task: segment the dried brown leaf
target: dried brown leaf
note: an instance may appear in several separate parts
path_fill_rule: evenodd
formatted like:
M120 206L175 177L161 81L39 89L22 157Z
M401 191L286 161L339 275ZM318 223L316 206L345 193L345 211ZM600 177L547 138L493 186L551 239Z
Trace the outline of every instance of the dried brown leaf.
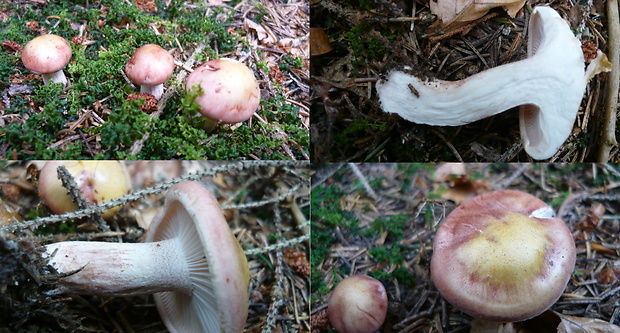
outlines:
M435 168L434 180L438 182L448 181L454 178L467 175L465 168L465 163L444 163Z
M597 226L606 210L602 204L598 203L590 208L590 212L588 216L577 224L575 225L575 229L584 231L589 232L593 230Z
M275 39L270 35L264 27L257 23L249 19L245 19L244 24L245 29L248 31L254 31L256 34L259 41L264 45L271 45L275 43Z
M620 333L620 327L598 319L578 317L569 316L558 313L555 314L560 317L561 321L560 325L558 327L558 333Z
M329 52L333 49L330 43L328 35L325 32L323 28L310 28L310 48L311 56L315 56L324 54Z
M10 206L1 199L0 200L0 225L8 225L15 221L21 221L23 220L21 216Z
M9 201L12 202L18 202L21 197L21 189L17 185L9 183L6 183L1 185L1 192L4 198Z
M610 285L616 282L620 276L620 269L616 269L609 267L607 267L595 274L595 276L598 282L603 285Z
M442 198L453 201L458 205L470 198L488 191L492 188L487 182L480 180L472 181L466 171L463 163L444 163L435 170L434 180L440 182L449 181L449 189L441 195Z
M447 26L454 22L467 22L475 20L482 17L491 9L497 7L502 7L507 11L509 16L514 17L519 10L524 6L526 0L439 0L435 1L430 1L431 12L436 15L441 22L440 26Z

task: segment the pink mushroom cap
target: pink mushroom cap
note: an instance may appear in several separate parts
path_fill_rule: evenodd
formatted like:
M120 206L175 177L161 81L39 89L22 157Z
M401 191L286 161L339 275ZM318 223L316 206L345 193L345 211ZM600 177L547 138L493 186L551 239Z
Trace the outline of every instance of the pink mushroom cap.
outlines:
M554 217L553 209L529 193L510 190L501 190L480 195L465 202L451 213L438 230L434 239L431 269L433 282L444 298L457 308L473 317L492 321L505 322L519 321L531 318L543 312L553 305L562 294L571 276L576 260L575 244L570 231L562 220Z
M342 280L335 288L328 302L328 316L331 323L338 332L343 333L371 333L375 332L382 326L387 314L388 301L386 290L381 282L366 275L352 275Z
M242 63L232 59L222 58L209 61L195 69L188 77L186 81L186 87L188 91L196 85L200 86L204 92L203 96L198 96L194 101L201 106L201 114L210 120L228 123L235 123L244 121L252 117L260 102L260 89L252 71Z
M46 86L49 81L66 84L66 79L62 70L68 63L72 55L71 45L63 38L53 34L46 34L37 37L28 42L24 47L22 51L21 58L24 65L27 69L34 73L43 75Z
M162 98L163 90L163 85L170 77L174 71L175 66L173 56L166 50L160 46L155 44L148 44L142 46L136 50L130 59L126 64L125 69L126 74L129 79L136 84L141 86L141 92L154 95L156 99Z

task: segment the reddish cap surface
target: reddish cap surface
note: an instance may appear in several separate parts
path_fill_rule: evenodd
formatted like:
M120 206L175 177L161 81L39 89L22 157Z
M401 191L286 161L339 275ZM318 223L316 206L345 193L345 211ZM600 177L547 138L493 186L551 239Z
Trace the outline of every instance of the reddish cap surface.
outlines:
M260 100L260 89L252 71L242 63L231 59L222 58L209 61L195 69L188 77L186 81L186 88L188 92L194 85L199 85L205 93L198 97L194 100L202 107L201 113L206 117L213 120L228 123L242 122L250 118L259 106Z
M25 67L32 72L38 74L45 74L57 72L66 66L72 55L71 45L63 38L59 36L51 34L46 34L35 38L30 41L24 46L21 57Z
M437 232L434 240L431 270L433 282L444 298L453 305L469 315L487 320L508 322L524 320L535 316L545 311L560 297L566 286L574 268L576 257L575 244L569 229L561 219L552 217L553 210L542 201L529 194L520 191L505 190L487 193L470 199L454 210L446 219Z
M382 283L375 279L365 275L353 275L342 280L335 288L328 302L328 315L331 323L338 332L343 333L371 333L375 332L383 325L387 312L388 301L386 291Z
M158 45L152 44L147 44L137 49L127 63L125 69L126 74L129 79L136 84L141 85L158 85L167 81L174 71L174 59L170 53Z

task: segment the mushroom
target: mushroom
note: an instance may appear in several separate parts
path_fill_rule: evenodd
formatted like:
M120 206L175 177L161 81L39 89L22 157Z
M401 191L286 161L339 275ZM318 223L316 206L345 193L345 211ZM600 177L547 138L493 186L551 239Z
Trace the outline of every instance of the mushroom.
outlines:
M28 42L23 48L21 56L22 61L25 67L33 73L42 75L43 81L46 86L51 82L60 83L66 86L68 81L62 69L67 65L72 55L71 45L62 37L52 34L46 34L37 37Z
M502 190L483 194L468 200L451 212L435 235L431 265L432 280L443 297L457 308L475 318L498 323L520 321L534 317L548 309L562 294L571 276L576 260L576 249L570 230L560 218L554 218L553 209L537 198L527 193L510 190Z
M231 231L214 196L201 184L194 182L182 182L175 185L168 191L163 209L156 215L147 232L146 243L66 242L53 243L45 246L45 253L50 257L50 263L59 273L71 275L59 279L55 292L113 296L125 296L155 293L154 298L162 319L169 331L178 332L239 333L243 331L248 311L248 295L249 273L247 260L241 247Z
M371 333L375 332L383 325L387 312L388 301L386 291L382 283L379 281L366 275L352 275L342 280L336 287L332 293L328 302L328 316L331 323L338 332L343 333Z
M252 71L245 64L232 59L222 58L209 61L198 67L187 77L186 88L189 92L195 86L199 86L203 91L202 95L196 97L195 102L200 105L202 115L207 118L206 130L212 130L218 122L231 123L242 122L252 117L260 102L260 89Z
M73 177L76 184L86 199L94 205L117 198L121 197L129 192L130 188L129 176L124 164L118 161L48 161L41 169L38 182L39 194L51 211L57 214L75 211L78 207L69 195L58 176L57 169L63 165ZM105 211L101 216L105 219L109 219L120 210L120 206Z
M163 84L167 81L174 71L174 59L170 53L158 45L152 44L148 44L142 46L136 50L128 62L126 63L125 70L127 77L133 82L141 87L140 93L147 93L153 95L156 99L160 99L163 94Z
M570 135L590 74L584 73L584 58L580 42L573 34L567 22L552 8L539 6L534 9L529 22L528 58L523 60L489 69L460 81L423 80L401 71L393 71L377 83L377 90L383 111L391 113L397 113L405 119L417 123L441 126L459 126L491 116L517 106L521 106L519 115L521 135L525 150L534 159L549 159ZM597 71L608 70L600 67Z

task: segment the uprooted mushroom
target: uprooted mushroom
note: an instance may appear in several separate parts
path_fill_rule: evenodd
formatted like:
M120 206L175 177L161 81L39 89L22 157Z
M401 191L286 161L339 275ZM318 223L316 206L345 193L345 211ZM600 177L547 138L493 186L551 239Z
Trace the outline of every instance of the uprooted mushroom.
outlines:
M459 81L450 81L422 79L401 71L393 71L377 83L377 90L383 111L398 114L407 120L418 123L439 126L458 126L469 123L500 113L513 107L520 106L519 114L521 135L525 151L534 159L546 159L552 157L570 135L588 81L596 74L610 70L610 64L601 50L586 70L580 41L573 34L568 23L552 8L539 6L534 9L529 24L528 57L523 60L489 69Z
M166 326L172 332L239 333L243 331L248 311L248 295L249 273L247 260L241 247L228 225L214 196L201 184L194 182L181 182L170 189L166 197L165 207L157 214L150 226L146 238L146 243L117 243L82 241L70 241L48 244L44 250L50 258L50 264L59 274L68 276L59 279L54 292L112 296L124 296L154 293L155 302Z

